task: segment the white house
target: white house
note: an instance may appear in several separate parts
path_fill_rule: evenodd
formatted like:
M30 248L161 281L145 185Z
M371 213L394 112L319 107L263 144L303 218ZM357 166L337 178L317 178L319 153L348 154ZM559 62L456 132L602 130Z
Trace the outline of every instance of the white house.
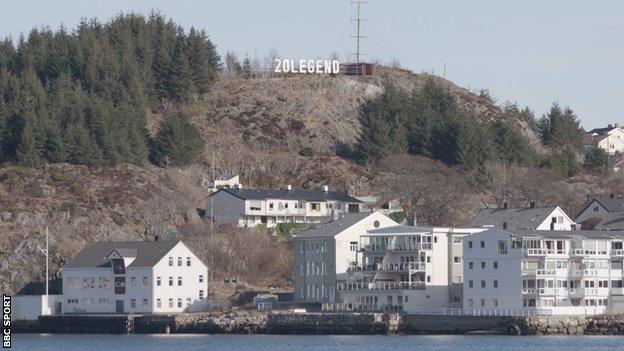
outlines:
M624 293L622 268L624 256L624 232L576 231L509 231L494 229L463 238L464 276L464 310L473 311L495 311L499 314L517 314L531 312L550 314L594 314L607 312L620 313L624 310Z
M528 208L509 208L506 204L501 208L488 208L479 210L468 226L470 227L493 228L515 230L576 230L576 224L559 206L537 207L533 201Z
M480 228L458 228L394 226L384 228L372 229L361 235L358 246L358 262L349 269L346 281L338 284L342 308L354 310L396 310L411 312L425 309L461 306L463 275L461 237L485 230Z
M253 227L260 224L264 224L268 227L274 227L280 223L292 222L299 223L320 223L344 213L355 213L361 211L360 201L342 192L329 191L326 185L322 190L293 190L289 185L285 190L272 190L229 188L223 188L207 197L207 214L216 224L231 223L241 227Z
M345 214L342 218L323 223L298 234L293 237L294 260L293 267L294 299L296 303L337 303L336 282L346 281L347 270L356 263L360 236L370 229L381 228L397 225L393 220L378 212L359 213Z
M204 180L202 185L206 188L212 192L217 191L222 188L238 188L242 187L240 181L239 175L231 176L227 175L223 175L213 180Z
M387 216L393 213L401 212L404 210L398 200L394 199L385 201L381 201L380 197L375 195L366 195L364 196L355 196L356 200L357 199L363 202L362 206L372 211L378 211Z
M133 314L156 313L174 313L205 310L208 290L207 279L207 267L182 241L108 242L92 243L83 248L62 269L63 296L62 309L63 314L82 313L129 313Z
M614 155L624 151L624 130L617 124L613 125L609 124L606 128L597 128L583 134L583 139L585 146L596 145L605 150L610 155Z

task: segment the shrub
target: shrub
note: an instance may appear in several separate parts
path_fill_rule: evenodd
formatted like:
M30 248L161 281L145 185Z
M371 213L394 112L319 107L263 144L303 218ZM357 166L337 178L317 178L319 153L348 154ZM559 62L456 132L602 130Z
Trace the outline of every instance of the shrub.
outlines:
M402 212L394 212L389 214L389 217L396 222L399 223L403 222L405 220L405 216L404 212L400 211Z
M308 227L306 223L285 222L287 223L280 223L277 225L277 229L278 235L283 236L290 237L294 228L295 231L302 229L306 229Z
M309 157L313 156L314 152L311 147L302 147L304 148L300 149L299 154L300 155L305 157Z

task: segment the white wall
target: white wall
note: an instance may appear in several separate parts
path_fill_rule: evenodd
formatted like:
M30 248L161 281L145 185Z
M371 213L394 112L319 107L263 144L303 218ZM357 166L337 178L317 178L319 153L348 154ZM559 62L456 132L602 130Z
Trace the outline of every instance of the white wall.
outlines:
M51 315L55 313L55 305L58 303L62 303L62 295L38 295L17 295L12 297L12 309L11 318L14 320L37 320L40 315Z
M464 293L463 302L464 308L484 309L501 308L522 308L522 276L521 265L523 254L523 249L511 249L510 233L497 230L490 230L485 232L474 234L463 238L464 283L463 288ZM505 242L507 246L507 255L498 251L499 241ZM498 299L498 306L494 306L493 299ZM494 280L498 281L498 288L494 287ZM481 299L485 299L485 306L481 306ZM481 268L481 262L485 262L485 269ZM481 287L481 281L485 281L485 288ZM498 269L493 268L495 261L498 265ZM481 248L481 241L485 244L485 248ZM474 283L471 289L469 281ZM470 298L474 303L470 307ZM468 243L472 241L472 249ZM473 269L469 268L472 261Z
M557 219L557 222L552 230L572 230L572 227L575 223L561 208L557 207L535 230L551 230L551 223L553 217L562 218L561 224Z

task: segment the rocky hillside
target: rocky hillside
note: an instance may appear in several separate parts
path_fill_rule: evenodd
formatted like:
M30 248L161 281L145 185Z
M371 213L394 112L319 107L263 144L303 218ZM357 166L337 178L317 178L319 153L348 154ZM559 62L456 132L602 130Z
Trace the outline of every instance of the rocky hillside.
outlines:
M45 245L44 230L46 225L50 227L53 276L58 275L59 268L80 248L87 242L99 240L142 240L164 232L184 229L198 235L193 239L204 240L206 223L198 217L196 209L202 207L206 193L201 186L202 180L211 178L213 166L216 174L240 174L245 186L280 187L290 184L296 187L314 188L326 184L335 189L349 191L352 195L378 192L384 185L383 176L374 168L353 163L348 156L354 151L360 131L359 110L363 103L381 93L386 81L405 89L421 88L427 79L434 79L445 85L457 97L461 107L472 110L484 125L501 116L501 108L490 101L441 78L377 66L375 75L370 77L292 75L245 78L239 77L220 77L208 94L186 107L194 124L200 128L206 142L204 163L187 169L165 169L147 165L141 166L120 165L113 167L94 168L65 164L54 164L46 168L22 168L7 166L0 168L0 268L0 290L13 294L30 281L43 281L44 258L36 247ZM279 279L273 283L280 284L288 279L290 268L286 252L280 257ZM148 129L153 133L163 115L154 113L148 121ZM538 139L522 120L514 120L536 144ZM462 218L468 218L478 203L476 199L470 211L463 211Z

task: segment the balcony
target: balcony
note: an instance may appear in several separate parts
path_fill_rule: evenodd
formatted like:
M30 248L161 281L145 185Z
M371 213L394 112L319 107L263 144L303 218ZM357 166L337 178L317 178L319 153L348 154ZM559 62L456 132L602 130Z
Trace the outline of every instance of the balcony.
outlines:
M522 271L522 275L525 276L534 276L532 275L539 276L555 276L557 272L553 269L523 269Z
M624 257L624 249L615 249L610 251L610 255L613 257Z
M366 252L376 252L399 251L413 251L432 250L432 243L424 243L402 244L395 244L391 243L389 244L365 244L361 245L361 251Z
M339 283L337 287L339 291L385 291L408 290L425 290L426 285L425 282L370 282L368 283Z
M562 249L557 249L537 248L525 248L524 251L526 256L536 256L557 255L566 255L568 254L568 250Z
M607 255L609 251L605 250L587 249L573 249L572 251L572 255L575 256L581 256L600 255Z
M399 262L395 263L385 263L369 264L362 267L349 267L348 270L350 272L356 272L360 271L367 272L399 272L420 271L424 272L426 268L426 263L418 262Z

